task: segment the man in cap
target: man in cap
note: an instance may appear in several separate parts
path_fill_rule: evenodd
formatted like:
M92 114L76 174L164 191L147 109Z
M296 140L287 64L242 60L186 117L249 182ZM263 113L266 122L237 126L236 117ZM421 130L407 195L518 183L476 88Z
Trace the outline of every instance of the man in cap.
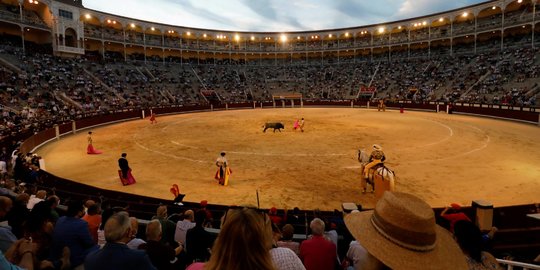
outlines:
M369 176L370 169L386 160L385 153L384 155L383 149L380 145L376 144L374 144L372 148L372 151L369 159L369 163L364 166L364 177L366 180L370 177Z
M127 174L129 169L129 164L126 157L127 157L127 154L122 152L121 157L118 161L119 166L122 172L122 176L125 178L127 178Z
M396 269L404 270L423 269L441 270L445 269L464 270L468 268L465 256L449 232L436 224L433 210L426 202L411 194L387 191L378 202L374 210L348 214L345 218L345 223L348 229L367 253L364 261L359 261L355 269ZM361 268L368 264L370 268Z

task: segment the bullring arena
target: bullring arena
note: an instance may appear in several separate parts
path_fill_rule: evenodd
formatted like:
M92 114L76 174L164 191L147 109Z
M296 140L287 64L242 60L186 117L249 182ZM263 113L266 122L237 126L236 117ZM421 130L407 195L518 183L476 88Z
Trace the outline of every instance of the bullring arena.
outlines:
M497 206L524 204L536 201L540 198L540 141L540 129L534 125L487 118L432 112L394 111L378 112L374 110L351 108L288 108L284 109L249 109L178 114L158 117L158 123L151 125L147 118L92 128L94 146L105 152L100 155L86 155L86 130L63 137L40 148L38 152L44 159L48 171L58 176L101 188L172 200L169 190L172 184L178 184L182 193L187 193L185 200L195 202L205 199L215 204L230 205L257 204L257 190L262 209L271 207L331 210L340 207L342 202L355 202L371 209L375 203L374 193L361 194L360 185L360 167L357 159L357 149L368 148L375 143L382 145L388 158L386 164L396 172L396 190L416 194L436 208L454 201L468 206L472 199L485 199ZM226 151L233 172L229 186L220 186L213 178L216 168L215 161L220 151ZM117 174L117 158L125 151L138 184L122 187ZM283 132L261 131L263 123L281 120L285 125ZM292 131L294 119L306 118L305 132Z

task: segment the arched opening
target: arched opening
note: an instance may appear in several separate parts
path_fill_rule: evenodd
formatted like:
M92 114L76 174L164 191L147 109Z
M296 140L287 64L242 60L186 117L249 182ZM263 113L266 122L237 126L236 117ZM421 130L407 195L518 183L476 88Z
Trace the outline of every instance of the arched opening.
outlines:
M77 34L75 30L71 28L67 28L65 31L65 46L72 47L78 47L77 44Z

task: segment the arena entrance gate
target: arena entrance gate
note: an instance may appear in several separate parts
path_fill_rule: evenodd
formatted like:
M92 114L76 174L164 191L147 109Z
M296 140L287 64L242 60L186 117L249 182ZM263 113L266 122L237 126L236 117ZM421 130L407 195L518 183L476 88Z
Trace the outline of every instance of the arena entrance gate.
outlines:
M284 108L288 107L292 108L297 107L303 107L303 95L300 93L286 93L282 94L274 94L272 95L273 105L274 108L278 107L282 107Z

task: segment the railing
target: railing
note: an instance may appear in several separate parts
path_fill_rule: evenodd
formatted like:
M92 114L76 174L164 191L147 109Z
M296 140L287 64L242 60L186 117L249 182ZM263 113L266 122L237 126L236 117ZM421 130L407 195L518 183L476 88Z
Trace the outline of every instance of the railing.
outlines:
M512 270L515 268L513 267L518 267L524 270L531 270L540 269L540 265L536 265L519 262L512 261L500 259L497 259L497 260L502 267L503 265L503 268L508 270Z
M59 45L57 48L58 51L63 52L79 54L83 55L85 53L84 48L80 48L65 46Z

